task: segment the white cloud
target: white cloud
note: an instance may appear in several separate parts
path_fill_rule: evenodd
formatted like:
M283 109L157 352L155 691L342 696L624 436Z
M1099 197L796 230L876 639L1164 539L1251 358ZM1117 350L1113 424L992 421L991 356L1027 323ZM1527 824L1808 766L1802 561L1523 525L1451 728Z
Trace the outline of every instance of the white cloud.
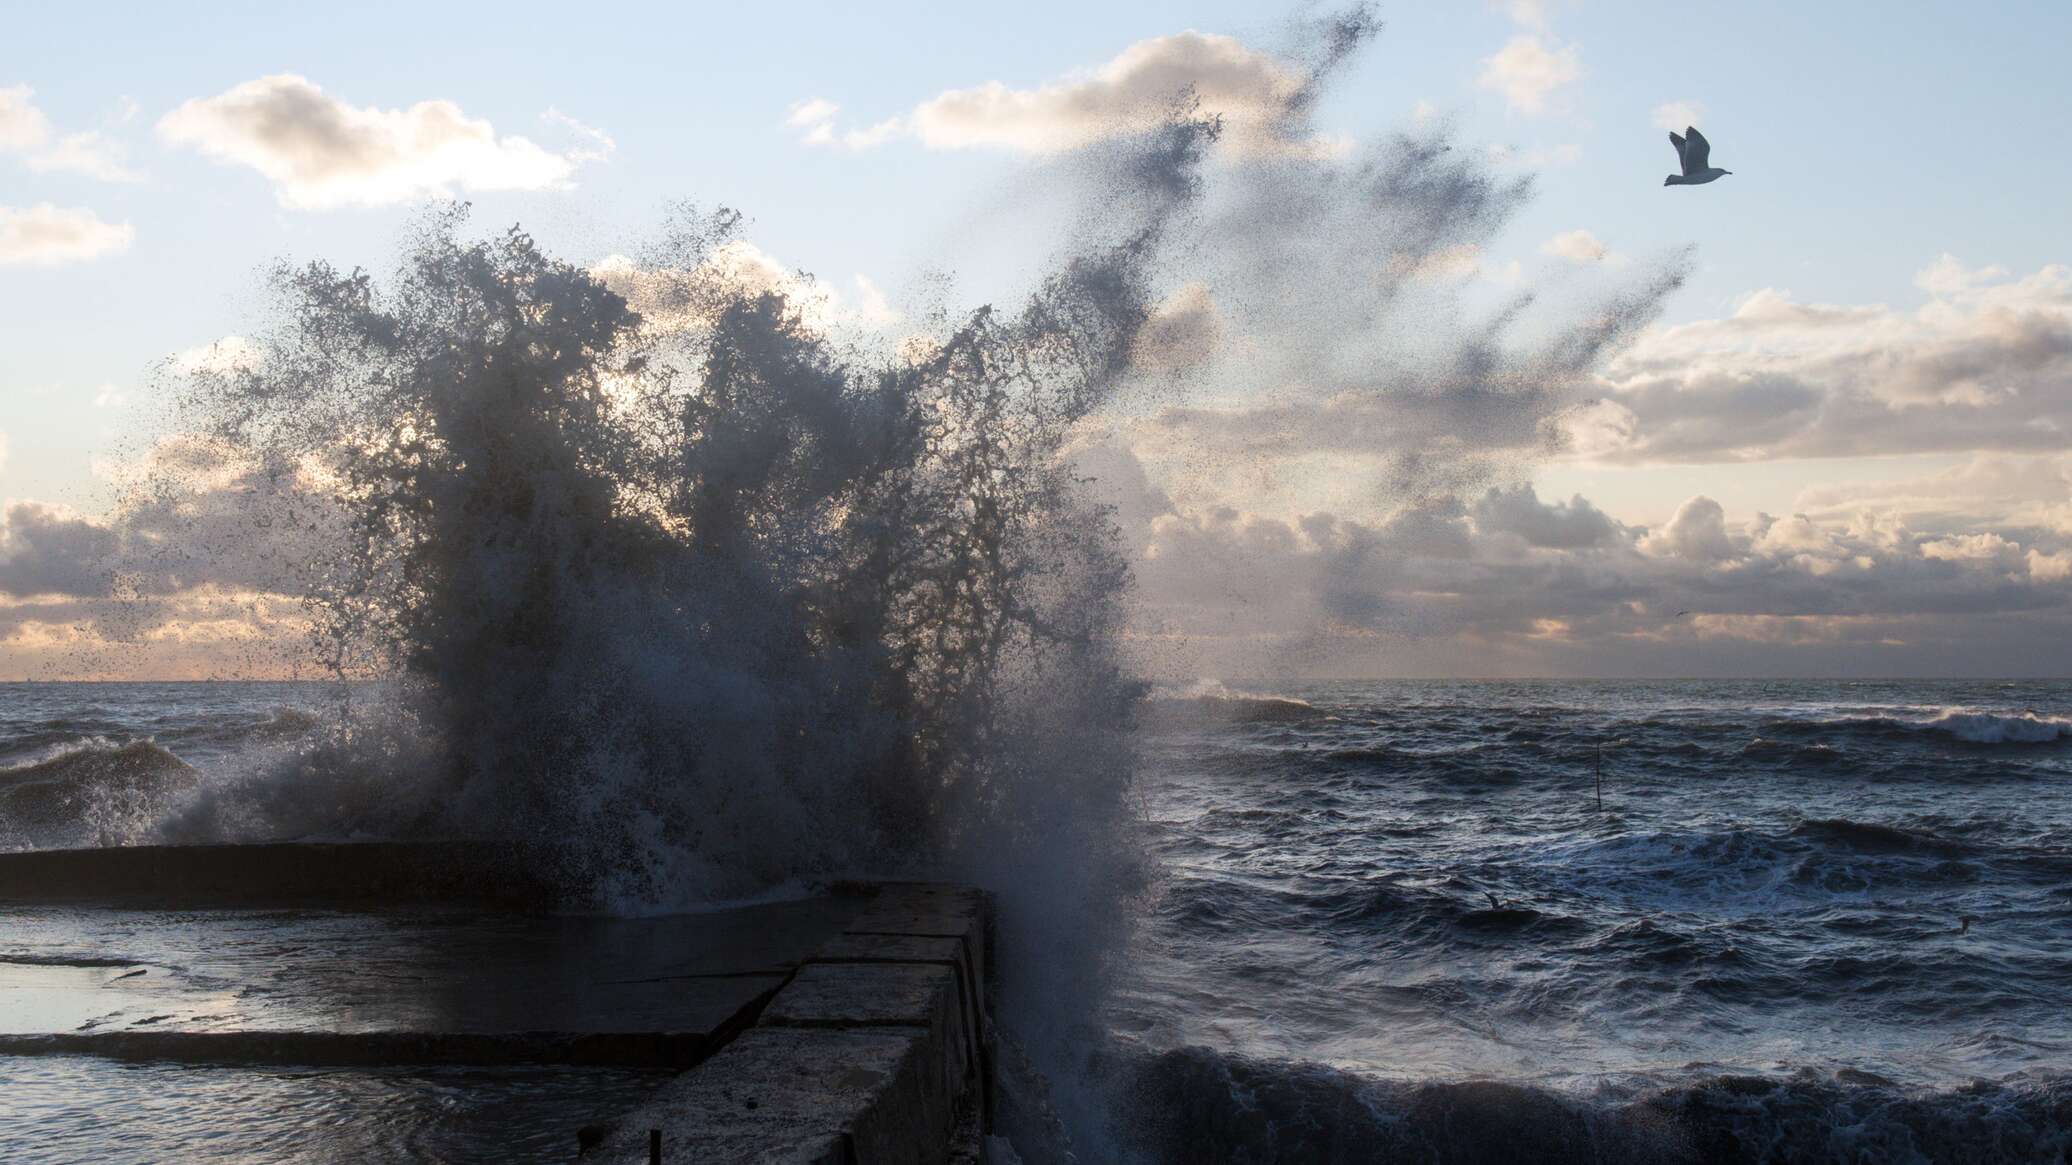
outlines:
M835 136L833 122L840 110L839 104L823 98L812 98L794 103L790 108L784 125L803 130L802 141L815 145L832 144Z
M914 138L930 149L1002 148L1032 154L1053 154L1143 128L1165 114L1183 93L1191 92L1200 102L1200 112L1223 117L1226 145L1245 150L1303 152L1338 148L1333 143L1288 140L1285 135L1292 102L1304 86L1305 74L1277 57L1251 49L1232 37L1190 31L1138 41L1098 68L1025 90L998 81L944 92L903 115L858 130L838 131L835 122L840 106L818 97L793 104L785 122L809 144L865 149L901 138Z
M1566 45L1535 35L1521 35L1513 38L1494 55L1486 59L1478 80L1483 87L1503 94L1511 109L1528 114L1539 114L1547 111L1555 94L1584 75L1578 51L1573 44Z
M1949 298L1960 296L1991 284L2005 280L2010 274L2006 268L1995 265L1969 270L1952 254L1945 252L1934 262L1915 274L1914 285L1936 297Z
M1578 229L1559 234L1548 240L1540 249L1543 253L1577 263L1592 263L1606 259L1610 249L1587 229Z
M1652 120L1656 127L1680 133L1685 128L1699 125L1705 120L1706 108L1702 103L1689 100L1675 100L1658 105L1653 109Z
M134 228L128 223L107 223L89 208L61 208L46 202L23 209L0 207L0 265L13 264L51 266L100 258L127 250L134 238Z
M47 141L51 132L48 117L32 103L33 89L25 84L0 89L0 150L25 151L36 149Z
M1680 506L1666 526L1640 540L1639 545L1644 552L1655 555L1676 557L1697 562L1714 562L1734 557L1737 549L1727 533L1723 506L1713 499L1700 495L1688 499Z
M2072 579L2072 551L2062 551L2047 554L2036 550L2029 550L2026 556L2027 573L2032 581L2039 583L2063 582Z
M76 173L104 181L135 182L142 178L126 166L126 147L97 130L67 134L52 142L53 131L48 117L33 103L33 89L23 84L0 90L0 152L20 152L30 170L40 173L59 172Z
M647 267L624 255L610 254L590 267L590 274L629 302L651 328L666 331L703 328L713 322L708 310L716 298L710 292L715 287L748 294L772 292L785 296L807 326L823 333L845 328L884 330L904 319L874 282L860 273L853 277L854 303L836 287L786 264L751 242L735 238L714 249L689 270Z
M452 101L430 100L400 110L353 106L328 95L305 77L283 74L248 81L215 96L188 101L161 119L157 131L167 142L195 149L221 161L248 166L271 179L282 205L305 209L383 205L465 190L539 190L565 187L581 162L599 157L597 142L610 143L600 132L581 126L592 146L558 155L520 136L499 136L489 121L469 117Z
M257 367L263 355L258 345L239 335L228 335L216 341L184 350L172 357L171 366L176 374L186 376L201 374L223 375Z
M70 172L108 182L140 182L143 177L126 165L127 150L122 144L96 131L67 134L48 149L31 155L28 160L29 169L38 172Z
M2043 455L2072 447L2072 268L2053 265L2016 279L1997 269L1966 270L1952 260L1937 260L1917 280L1936 297L1916 310L1802 302L1784 290L1767 288L1746 296L1731 316L1650 330L1608 366L1601 380L1603 393L1634 418L1627 447L1600 457L1631 462L1692 463L1957 452Z

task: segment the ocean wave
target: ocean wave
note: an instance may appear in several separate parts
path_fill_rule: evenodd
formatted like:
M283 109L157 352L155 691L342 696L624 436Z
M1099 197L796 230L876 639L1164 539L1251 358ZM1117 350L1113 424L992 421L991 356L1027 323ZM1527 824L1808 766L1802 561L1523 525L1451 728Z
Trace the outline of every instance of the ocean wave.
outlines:
M1626 1081L1590 1092L1503 1081L1405 1081L1379 1078L1317 1063L1253 1059L1192 1047L1144 1056L1126 1068L1127 1121L1122 1137L1137 1151L1159 1162L1220 1163L1287 1161L1342 1163L1390 1161L1477 1163L1615 1161L1665 1165L1835 1161L2016 1163L2063 1159L2072 1142L2072 1077L2014 1078L1948 1090L1915 1089L1852 1068L1808 1069L1777 1076L1715 1074L1687 1080Z
M2072 738L2072 718L2047 715L2029 709L2017 712L1985 710L1967 707L1943 707L1931 709L1891 709L1868 715L1832 716L1800 721L1782 721L1772 725L1773 730L1804 729L1840 731L1890 739L1923 734L1938 735L1973 744L2046 744Z
M151 740L121 742L94 737L48 752L37 758L0 769L0 833L33 844L78 844L89 839L112 840L129 831L144 804L158 804L169 795L193 788L200 775L178 756Z
M1155 690L1144 703L1145 721L1155 726L1178 726L1190 723L1276 723L1308 720L1318 713L1310 702L1295 697L1233 690L1218 681L1204 680L1184 688Z

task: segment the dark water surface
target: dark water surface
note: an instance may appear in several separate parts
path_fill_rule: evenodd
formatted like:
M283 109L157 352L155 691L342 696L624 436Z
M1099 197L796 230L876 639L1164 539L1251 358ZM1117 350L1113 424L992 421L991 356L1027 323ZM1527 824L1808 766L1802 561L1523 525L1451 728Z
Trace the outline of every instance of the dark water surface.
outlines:
M1493 1079L1553 1095L1595 1131L1645 1098L1666 1109L1734 1094L1752 1159L2054 1160L2065 1151L2072 1035L2072 686L2064 683L1574 682L1217 685L1154 703L1145 796L1168 877L1141 933L1118 1028L1162 1057L1149 1087L1167 1105L1199 1104L1204 1090L1279 1120L1395 1121L1419 1101L1407 1085ZM1447 1101L1472 1116L1479 1102L1456 1092Z

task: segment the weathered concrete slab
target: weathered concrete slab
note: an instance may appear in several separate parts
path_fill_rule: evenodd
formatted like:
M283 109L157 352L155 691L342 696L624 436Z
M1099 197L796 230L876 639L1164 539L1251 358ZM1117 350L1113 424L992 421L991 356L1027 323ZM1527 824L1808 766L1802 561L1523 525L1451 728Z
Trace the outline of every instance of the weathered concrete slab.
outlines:
M931 884L840 887L860 907L763 1009L757 1026L689 1073L664 1086L651 1104L620 1119L596 1156L609 1161L644 1162L648 1129L663 1131L664 1159L728 1165L798 1162L849 1165L934 1165L975 1158L990 1117L984 1012L978 987L984 980L989 901L976 891Z
M932 1085L938 1074L928 1058L924 1031L907 1028L838 1029L759 1027L744 1034L697 1069L664 1086L652 1102L619 1120L610 1138L583 1159L640 1165L647 1161L648 1129L661 1129L665 1161L720 1165L939 1165L947 1160L955 1116L953 1101Z
M966 1093L979 1056L977 1033L958 978L951 968L933 964L865 964L808 964L766 1005L759 1022L771 1026L853 1028L897 1025L925 1031L923 1056L938 1067L933 1087L954 1102Z
M430 902L510 909L545 910L556 906L556 889L537 872L552 864L538 853L513 845L472 842L297 844L150 846L0 853L0 902L77 902L178 908L316 906L387 909Z
M259 911L156 911L0 906L0 1055L58 1051L129 1057L314 1064L543 1062L683 1067L693 1064L747 1024L797 967L834 936L861 904L853 898L820 898L668 918L627 920L427 912L374 914Z

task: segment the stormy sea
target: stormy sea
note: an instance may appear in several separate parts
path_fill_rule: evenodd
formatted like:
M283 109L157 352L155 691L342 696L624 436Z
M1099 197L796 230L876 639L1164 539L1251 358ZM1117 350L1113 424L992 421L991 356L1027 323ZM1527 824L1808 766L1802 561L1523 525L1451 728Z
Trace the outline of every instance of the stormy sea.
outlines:
M2072 686L1982 683L1149 683L1194 674L1186 629L1147 624L1132 595L1146 528L1175 491L1214 506L1245 448L1398 449L1343 485L1347 504L1436 529L1488 484L1523 480L1596 393L1597 369L1657 318L1691 264L1678 252L1478 299L1448 280L1532 197L1532 179L1455 140L1443 118L1359 143L1318 135L1315 103L1380 26L1365 7L1295 23L1268 109L1228 122L1191 93L1020 176L995 231L1040 254L997 296L923 279L898 332L862 327L811 275L772 263L739 210L679 206L622 252L574 254L454 203L425 211L392 256L281 261L233 342L160 368L158 427L133 436L105 516L28 515L64 563L22 585L92 597L38 623L52 680L141 675L129 652L201 625L238 634L188 674L321 677L319 682L23 683L0 686L0 849L297 841L521 843L562 915L653 919L865 877L958 880L994 897L1000 1128L1029 1164L1381 1161L2028 1161L2061 1159L2072 1131L2072 966L2061 940L2072 899ZM250 1160L560 1160L571 1127L651 1085L639 1078L178 1068L0 1057L0 1148L33 1144L45 1160ZM57 916L0 935L0 964L107 972L103 947L175 981L214 974L174 912L108 936ZM1302 397L1331 431L1233 432L1236 454L1171 438L1160 416ZM283 916L250 943L277 964L344 950L379 973L385 943L332 918ZM1291 649L1349 618L1385 618L1326 585L1301 620L1260 633ZM1319 550L1334 575L1388 569L1386 547L1348 535ZM1205 570L1192 597L1212 615L1230 598Z
M1108 1091L1113 1150L1165 1161L1554 1160L2040 1161L2061 1159L2072 1139L2072 972L2062 939L2072 891L2072 687L2058 682L1562 681L1230 682L1157 689L1141 707L1139 796L1154 859L1091 1068ZM338 694L320 683L9 684L0 690L0 805L14 846L123 844L178 805L312 745ZM221 1138L365 1137L360 1151L459 1144L524 1112L551 1148L600 1095L639 1095L638 1074L258 1073L34 1059L0 1063L12 1097L0 1139L108 1120L53 1099L78 1090L182 1088ZM0 965L35 951L0 934ZM162 1137L178 1116L160 1111L145 1129Z

